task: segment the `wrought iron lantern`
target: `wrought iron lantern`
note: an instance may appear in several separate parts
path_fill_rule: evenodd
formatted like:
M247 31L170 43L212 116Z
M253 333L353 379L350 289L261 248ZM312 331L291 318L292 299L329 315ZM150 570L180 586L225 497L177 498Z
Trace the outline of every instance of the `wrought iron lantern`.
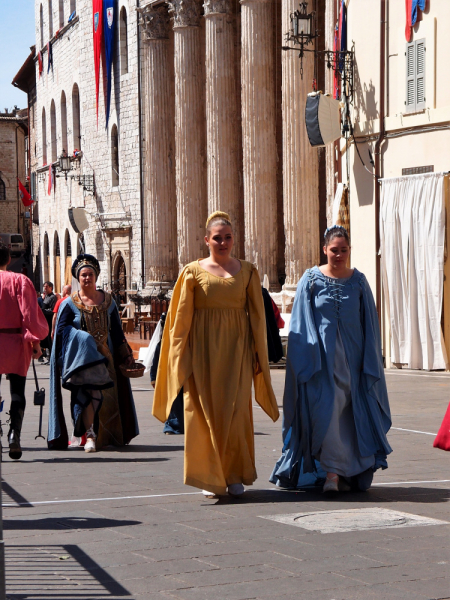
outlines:
M60 170L65 173L69 172L71 169L71 163L70 156L69 158L64 150L63 151L63 152L59 159Z
M286 35L286 42L292 42L296 45L300 46L299 51L299 57L301 61L300 68L301 76L303 79L303 58L306 51L314 52L315 51L304 48L312 43L315 38L318 37L318 33L314 26L315 12L307 13L308 3L305 1L299 3L299 9L290 14L291 28ZM286 46L288 47L283 47L283 50L287 50L296 49Z

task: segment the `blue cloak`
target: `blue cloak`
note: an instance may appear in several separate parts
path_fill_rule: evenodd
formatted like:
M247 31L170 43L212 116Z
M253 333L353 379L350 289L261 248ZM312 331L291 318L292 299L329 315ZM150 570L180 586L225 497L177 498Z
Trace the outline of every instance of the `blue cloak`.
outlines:
M97 349L94 337L83 329L83 315L70 296L60 305L55 330L55 335L50 363L50 390L48 428L48 448L53 449L65 449L68 445L68 434L64 414L61 387L72 389L70 381L74 374L84 372L88 380L84 386L78 381L77 387L87 387L91 389L108 389L114 384L106 375L96 368L109 362ZM119 407L125 445L140 433L129 379L123 376L118 366L120 361L119 350L125 341L120 319L115 302L111 302L107 310L108 316L108 347L113 357L117 381Z
M386 436L391 426L391 418L384 373L378 318L372 294L365 276L355 268L352 276L343 283L323 275L318 266L307 270L299 282L292 311L288 341L285 388L283 402L283 451L269 480L281 487L294 488L312 484L318 479L325 476L317 461L332 416L335 390L334 385L334 364L337 333L339 329L351 376L351 398L359 450L362 457L375 455L374 470L387 467L386 456L392 451Z

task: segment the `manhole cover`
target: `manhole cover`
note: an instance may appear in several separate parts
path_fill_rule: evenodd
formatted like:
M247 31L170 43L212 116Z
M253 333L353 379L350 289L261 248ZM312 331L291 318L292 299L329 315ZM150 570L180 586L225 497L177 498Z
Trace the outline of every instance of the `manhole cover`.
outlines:
M448 524L448 522L407 513L380 508L363 508L359 509L349 509L329 511L320 511L278 515L260 516L263 518L313 531L324 533L334 533L377 529L437 525Z

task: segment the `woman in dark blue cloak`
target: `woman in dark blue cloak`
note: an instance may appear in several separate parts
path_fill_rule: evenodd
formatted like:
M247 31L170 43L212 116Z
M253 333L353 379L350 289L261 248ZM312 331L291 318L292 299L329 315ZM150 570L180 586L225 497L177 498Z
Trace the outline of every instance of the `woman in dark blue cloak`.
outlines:
M390 411L385 381L378 318L371 290L365 277L359 270L346 267L350 251L350 243L347 231L342 226L333 226L325 232L324 252L327 257L328 264L307 270L299 282L292 311L289 334L284 398L283 451L269 480L281 487L294 488L324 484L323 491L331 493L350 489L367 490L371 485L374 471L387 468L387 455L392 451L386 437L391 425Z

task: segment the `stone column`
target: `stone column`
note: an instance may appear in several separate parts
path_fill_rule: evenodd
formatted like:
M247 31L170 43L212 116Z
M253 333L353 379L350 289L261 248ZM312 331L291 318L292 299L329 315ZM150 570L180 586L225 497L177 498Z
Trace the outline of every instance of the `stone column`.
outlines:
M228 212L232 220L235 237L235 256L239 255L241 224L239 220L239 182L238 157L240 137L238 133L237 102L235 67L235 26L231 0L206 0L204 6L206 25L206 112L208 213L218 210Z
M326 210L328 226L332 225L332 206L335 193L337 180L336 173L337 167L336 154L340 147L340 139L339 141L327 145L325 149L326 155L326 175L327 205ZM334 49L334 34L336 19L335 15L336 11L336 4L335 0L325 0L325 49ZM333 96L334 88L334 71L325 67L325 91Z
M155 8L148 5L140 9L143 47L142 80L143 85L145 154L144 169L144 190L147 237L145 244L145 265L148 282L147 287L164 281L168 282L176 280L178 272L176 238L176 203L175 180L174 135L174 113L170 63L169 34L170 20L166 6Z
M296 52L287 51L282 54L282 103L283 125L283 167L284 217L286 244L285 254L286 272L285 290L294 290L305 269L319 263L319 209L318 164L317 150L310 147L305 125L305 107L307 95L311 89L311 83L314 77L314 59L312 53L305 53L303 60L303 80L301 79L299 59ZM290 15L298 6L298 0L282 0L282 31L286 32L291 28ZM308 13L313 10L312 0L309 0Z
M206 251L204 236L207 211L205 165L205 126L203 84L203 77L200 34L201 0L172 0L167 3L173 19L174 35L175 99L175 134L178 257L180 269L190 262L204 256Z
M275 103L272 4L272 0L241 0L241 66L243 157L245 219L245 258L257 265L261 278L267 273L272 288L279 287L277 272L277 210L277 157Z

